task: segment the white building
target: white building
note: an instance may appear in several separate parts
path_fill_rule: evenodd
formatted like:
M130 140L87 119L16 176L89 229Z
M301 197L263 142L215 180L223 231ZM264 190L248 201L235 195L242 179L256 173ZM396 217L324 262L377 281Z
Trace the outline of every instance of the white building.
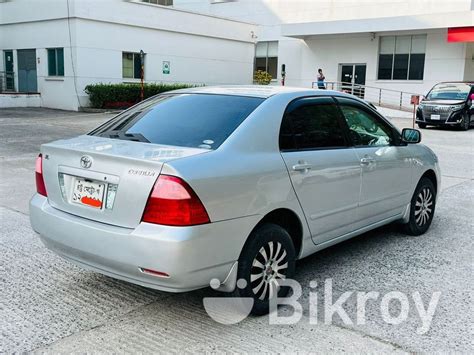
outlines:
M255 25L208 15L197 14L167 6L160 6L139 1L105 0L0 0L0 72L9 71L15 73L3 84L22 92L37 92L41 95L0 95L0 107L21 103L76 111L81 106L87 106L88 98L84 91L85 85L101 82L105 83L140 82L140 51L145 52L144 78L148 82L169 82L199 84L246 84L252 81L254 50L255 44L251 34L257 30Z
M0 63L0 71L7 69L6 57L10 52L14 68L21 64L17 55L25 56L23 49L35 49L37 91L41 93L42 105L49 107L75 109L88 103L83 86L96 82L126 82L139 80L131 77L134 63L140 50L145 51L145 81L156 81L213 84L251 84L254 69L265 69L274 76L274 85L280 85L283 63L286 69L286 85L311 87L318 68L322 68L328 82L348 81L373 87L423 94L439 81L474 80L474 0L145 0L169 6L146 4L141 1L111 0L92 1L88 0L11 0L4 3L0 0L0 50L4 51ZM61 59L61 53L64 61L64 75L52 75L47 70L55 74L55 57ZM170 62L171 74L164 74L163 62ZM21 80L15 69L15 84Z

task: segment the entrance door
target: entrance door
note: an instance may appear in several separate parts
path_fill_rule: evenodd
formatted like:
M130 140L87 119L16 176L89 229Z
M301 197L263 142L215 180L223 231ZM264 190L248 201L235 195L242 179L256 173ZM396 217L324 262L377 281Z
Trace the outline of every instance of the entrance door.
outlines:
M25 49L23 50L18 50L18 74L19 88L19 92L37 92L37 82L36 59L36 49Z
M5 88L8 92L8 90L14 91L14 76L13 55L13 51L11 50L6 50L5 52L4 50L5 70Z
M365 85L366 75L366 64L341 64L341 76L340 80L342 84L342 91L355 95L361 98L364 98L365 90L362 86Z

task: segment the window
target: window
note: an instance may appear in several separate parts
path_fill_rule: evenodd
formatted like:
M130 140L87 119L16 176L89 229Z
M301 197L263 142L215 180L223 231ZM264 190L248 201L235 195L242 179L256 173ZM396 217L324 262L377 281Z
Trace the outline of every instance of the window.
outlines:
M313 99L312 98L299 100L293 103L284 116L282 123L280 134L280 150L303 149L311 149L326 148L343 147L347 146L339 120L339 112L336 105L326 99Z
M139 53L123 52L122 55L122 72L123 78L128 78L141 79L141 61Z
M165 6L172 6L173 4L173 0L141 0L142 2L154 4Z
M378 76L379 80L423 80L426 42L426 35L409 35L407 36L388 36L380 37L380 46L379 55Z
M435 101L436 100L467 100L468 96L473 90L469 84L465 83L441 83L434 86L428 94L426 99Z
M392 142L392 131L386 124L374 115L367 112L360 108L342 104L341 109L348 125L349 126L350 134L355 146L389 146Z
M272 79L276 79L278 70L278 42L261 42L257 43L256 48L255 71L260 70L268 72L272 77Z
M210 149L217 149L248 116L265 100L261 98L224 95L200 94L164 94L147 100L113 119L92 132L91 134L110 138L135 140L173 146L192 147Z
M50 49L47 49L48 63L48 75L51 76L64 76L64 52L63 48L54 48Z

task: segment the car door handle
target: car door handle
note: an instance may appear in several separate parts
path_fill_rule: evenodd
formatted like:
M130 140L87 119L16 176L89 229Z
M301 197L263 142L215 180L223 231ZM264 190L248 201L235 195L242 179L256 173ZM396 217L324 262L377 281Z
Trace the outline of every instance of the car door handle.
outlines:
M306 171L311 169L312 167L312 165L311 164L303 163L299 163L297 164L292 166L292 169L295 171L301 171L306 172Z
M365 157L360 159L360 164L364 166L367 166L371 164L375 163L375 159L374 158L366 157Z

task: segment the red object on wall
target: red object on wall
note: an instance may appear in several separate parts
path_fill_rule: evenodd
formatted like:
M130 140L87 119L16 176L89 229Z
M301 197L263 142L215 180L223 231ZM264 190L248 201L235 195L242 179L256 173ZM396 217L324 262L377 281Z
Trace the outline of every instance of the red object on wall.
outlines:
M448 28L448 39L447 37L448 42L474 42L474 27L459 27L457 28Z

